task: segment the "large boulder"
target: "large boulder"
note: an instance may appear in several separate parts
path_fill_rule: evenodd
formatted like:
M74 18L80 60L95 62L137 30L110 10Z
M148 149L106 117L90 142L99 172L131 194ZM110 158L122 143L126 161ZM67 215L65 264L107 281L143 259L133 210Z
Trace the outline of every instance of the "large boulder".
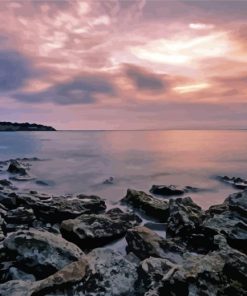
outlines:
M83 249L89 249L104 245L112 241L125 235L126 231L131 228L141 223L141 219L133 213L126 213L121 210L117 208L111 210L104 214L100 214L82 215L74 219L67 220L62 222L61 227L61 233L66 239L75 243Z
M138 278L137 267L136 263L128 260L128 257L124 257L121 254L109 249L96 249L87 255L87 259L89 263L89 267L84 281L83 288L85 295L90 296L126 296L135 294L135 284Z
M247 287L246 282L247 278L246 274L247 266L247 257L243 254L228 247L226 241L220 236L215 236L215 240L220 240L220 249L209 253L207 255L193 254L185 253L183 263L176 266L174 272L163 278L160 282L158 291L159 295L189 295L193 296L202 295L208 296L229 295L238 295L236 296L246 295L247 291Z
M170 186L164 185L153 185L150 190L150 192L157 195L168 196L182 195L185 193L194 192L198 192L199 190L199 189L194 187L188 186L183 187L175 185L168 185Z
M176 263L181 261L184 250L182 246L180 246L176 240L169 239L165 239L161 237L157 234L151 230L145 227L141 226L137 226L132 229L128 230L125 237L128 245L127 248L128 252L132 252L141 259L145 259L151 256L156 257L167 259L171 260L171 261Z
M138 191L129 189L128 188L126 196L121 200L122 202L132 206L133 207L144 212L146 215L156 219L157 220L162 222L167 220L167 219L169 215L169 207L168 202L152 197L154 196L149 195L142 191Z
M172 199L169 201L169 205L170 215L168 220L167 231L168 235L173 236L177 236L186 237L190 234L197 231L198 228L202 222L204 213L200 207L194 203L190 197Z
M35 230L28 230L26 231L20 231L13 233L6 238L3 242L4 247L17 261L24 269L29 270L40 278L42 278L55 272L70 263L77 260L84 254L78 247L71 243L65 240L61 237L48 232Z
M247 253L247 224L242 221L232 214L233 213L226 212L226 213L215 215L204 220L202 224L202 228L206 229L211 231L211 235L222 234L226 237L228 244L234 248L238 249L246 253Z
M231 195L226 199L224 203L228 205L230 211L236 216L242 220L246 223L247 223L247 189L246 191L235 193Z
M83 214L98 213L104 211L106 207L104 200L97 196L87 196L82 194L75 196L64 196L52 197L44 194L34 193L30 193L18 194L17 200L19 204L27 205L33 209L36 216L48 222L56 223L68 219L72 219Z

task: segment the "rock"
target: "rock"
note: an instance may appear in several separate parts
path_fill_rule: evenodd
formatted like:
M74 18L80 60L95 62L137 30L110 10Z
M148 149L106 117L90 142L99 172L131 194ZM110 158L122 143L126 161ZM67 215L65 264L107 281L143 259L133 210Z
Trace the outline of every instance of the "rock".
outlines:
M11 160L8 168L7 171L13 174L18 174L22 176L28 175L27 174L27 172L25 168L21 163L16 160Z
M5 217L5 221L8 223L17 224L31 224L35 217L34 213L32 209L28 209L23 207L21 207L11 210L8 211Z
M170 215L168 220L167 229L167 233L171 236L178 236L185 237L189 234L196 232L202 221L204 213L200 207L194 203L190 197L184 198L177 198L176 200L172 199L169 201L169 205Z
M88 249L93 248L104 245L125 235L126 231L131 228L141 223L141 219L136 215L132 213L125 213L119 209L113 209L104 214L98 214L82 215L74 219L67 220L62 222L61 227L61 233L66 239L75 243L83 249Z
M235 188L240 189L247 189L247 180L243 179L239 177L235 177L221 176L218 178L222 181L231 185Z
M176 270L168 276L164 277L160 282L160 287L158 290L159 295L189 295L193 296L202 295L208 296L217 295L239 295L237 296L245 295L247 291L246 279L247 257L243 254L228 247L222 236L215 236L215 240L220 242L220 249L212 252L206 255L193 254L185 253L183 263L177 266Z
M79 259L83 254L83 253L78 247L71 243L66 241L61 237L47 232L35 230L31 230L25 231L20 231L13 233L4 240L3 243L4 247L10 252L11 252L21 266L24 266L27 270L31 270L33 274L40 278L51 274L62 268L68 264Z
M96 249L89 253L87 257L89 263L89 267L83 284L84 293L88 296L120 296L135 295L135 284L138 278L137 265L133 262L128 261L127 258L123 257L121 254L109 249Z
M29 281L34 282L36 280L34 276L34 275L26 273L19 269L15 267L10 267L9 270L9 276L11 279L12 280L18 280Z
M0 204L9 209L12 209L17 207L16 196L16 195L13 191L7 190L5 190L0 192Z
M3 296L32 296L32 283L31 286L24 281L20 280L13 280L11 281L7 281L9 282L0 285L0 295Z
M1 179L0 181L0 185L4 187L8 187L12 185L12 184L9 180L5 179Z
M54 274L43 280L34 283L32 290L33 290L34 295L38 294L39 295L47 295L47 293L50 295L74 295L74 296L79 295L82 285L80 284L84 279L89 266L88 259L84 256L79 259L79 260L69 264Z
M109 178L103 181L103 184L110 185L114 184L114 178L112 177Z
M247 224L246 224L231 213L227 212L222 214L216 215L213 216L208 218L203 222L202 227L212 231L211 235L222 234L226 237L228 244L234 248L235 248L244 252L247 253Z
M72 196L67 196L53 197L42 194L36 193L20 194L18 197L18 203L21 204L27 205L33 209L35 214L39 218L46 220L44 221L55 223L60 222L67 219L71 219L81 215L91 213L98 213L104 211L106 208L105 202L101 198L97 196L88 196L80 194L74 197Z
M157 295L157 296L161 295L157 292L161 287L162 279L164 282L164 278L169 278L178 268L178 266L170 261L166 259L157 258L153 257L149 257L141 262L139 270L139 277L145 291L147 291L144 296L153 296Z
M177 244L176 240L164 239L154 232L147 228L142 226L139 226L134 228L127 231L126 235L126 239L128 246L127 248L128 252L132 252L141 259L145 259L151 256L154 257L164 258L176 263L181 262L184 249Z
M224 203L228 205L230 211L239 218L247 223L247 189L246 191L235 193L231 195L226 199Z
M125 203L132 206L137 209L142 211L147 215L154 218L158 221L163 222L167 220L169 215L169 206L167 202L153 197L153 196L146 194L145 192L128 189L127 192L126 196L120 202Z
M192 192L198 192L199 190L200 189L189 186L181 187L182 186L172 185L167 186L165 185L153 185L151 189L150 188L150 192L157 195L170 196L177 195L181 195L185 193Z

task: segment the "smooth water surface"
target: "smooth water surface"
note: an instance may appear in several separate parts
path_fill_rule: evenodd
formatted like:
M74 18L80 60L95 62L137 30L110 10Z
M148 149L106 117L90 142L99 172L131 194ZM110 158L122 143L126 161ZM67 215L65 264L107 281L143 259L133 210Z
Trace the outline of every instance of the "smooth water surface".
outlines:
M46 181L49 186L39 185L32 181L23 183L17 185L25 188L36 189L54 194L77 193L96 194L106 199L109 206L116 204L126 193L127 187L148 192L153 184L163 184L188 185L208 189L202 193L190 194L194 201L206 209L211 205L222 202L229 194L235 191L232 187L216 180L216 176L223 175L247 177L247 131L59 131L57 132L0 132L0 160L21 157L38 157L44 161L33 162L30 173L40 180ZM115 183L111 185L103 184L103 181L111 176L115 178Z

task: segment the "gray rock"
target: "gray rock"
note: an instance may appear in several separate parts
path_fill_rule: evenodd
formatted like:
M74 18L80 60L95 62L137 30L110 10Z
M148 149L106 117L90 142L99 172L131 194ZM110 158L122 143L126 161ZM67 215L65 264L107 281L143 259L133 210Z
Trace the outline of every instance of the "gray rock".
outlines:
M78 247L71 243L66 241L61 237L47 232L35 230L30 230L26 231L20 231L13 233L4 240L3 244L6 249L13 254L18 262L27 268L31 269L33 274L37 275L39 277L43 277L51 274L62 268L68 264L79 259L83 254L83 253Z
M7 281L9 282L0 285L0 295L3 296L32 296L32 283L31 285L24 281L20 280L13 280L11 281Z
M82 194L75 196L64 196L52 197L47 195L36 193L25 193L23 194L19 194L17 199L19 204L27 205L33 209L36 216L49 222L55 223L60 222L67 219L72 219L83 214L94 213L98 213L104 211L106 208L105 202L101 198L97 196L87 196Z
M89 267L84 281L83 288L86 296L121 296L134 295L135 291L135 284L138 278L137 265L133 262L128 261L126 257L125 259L121 254L109 249L96 249L89 253L87 257L89 263Z
M126 196L121 200L121 202L132 206L137 209L143 211L146 215L156 219L157 220L163 222L167 220L169 215L169 206L167 202L153 197L153 196L149 195L142 191L138 191L129 189L128 188Z
M128 244L127 248L128 252L132 252L141 259L145 259L151 256L156 257L167 259L175 263L181 262L184 250L182 246L179 246L176 240L168 239L164 239L154 232L147 228L142 226L137 226L132 229L128 230L126 234L126 240Z
M194 187L188 186L183 187L175 185L168 185L170 186L164 185L153 185L151 189L150 188L150 192L157 195L168 196L183 195L184 193L193 192L198 192L199 190L199 189Z
M247 180L243 179L239 177L235 177L221 176L218 178L222 181L231 185L235 188L245 190L243 189L247 189Z
M64 237L80 246L83 249L88 249L104 245L112 241L125 235L126 231L131 228L141 223L141 219L136 215L132 213L125 213L119 209L116 208L111 210L104 214L100 214L82 215L74 219L67 220L62 222L61 227L61 232Z
M18 174L23 176L27 175L27 173L26 169L19 161L15 160L11 160L8 168L7 171L13 174Z
M174 200L172 198L169 202L169 206L170 214L168 221L167 229L167 233L171 236L175 236L186 237L187 235L197 231L197 227L198 228L202 222L204 213L200 207L194 203L190 197L183 198L178 198Z

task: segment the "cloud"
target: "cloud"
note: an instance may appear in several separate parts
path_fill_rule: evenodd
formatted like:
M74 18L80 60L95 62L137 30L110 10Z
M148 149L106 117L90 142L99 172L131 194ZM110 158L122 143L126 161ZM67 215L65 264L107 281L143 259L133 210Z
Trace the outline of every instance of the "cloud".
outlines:
M126 76L130 79L138 90L149 91L160 91L165 90L168 86L168 82L164 81L162 77L143 68L134 66L129 64L126 68L125 72Z
M84 76L78 77L70 81L54 85L43 91L37 92L26 92L18 93L13 96L16 100L23 102L30 103L39 103L52 102L56 104L64 105L85 104L91 104L97 102L97 95L104 95L113 96L115 92L115 88L113 84L108 80L108 77L97 75L88 75L84 74Z
M8 51L2 50L0 53L0 92L14 91L21 88L25 83L29 79L33 76L37 75L37 72L34 71L29 60L19 53L15 51Z

